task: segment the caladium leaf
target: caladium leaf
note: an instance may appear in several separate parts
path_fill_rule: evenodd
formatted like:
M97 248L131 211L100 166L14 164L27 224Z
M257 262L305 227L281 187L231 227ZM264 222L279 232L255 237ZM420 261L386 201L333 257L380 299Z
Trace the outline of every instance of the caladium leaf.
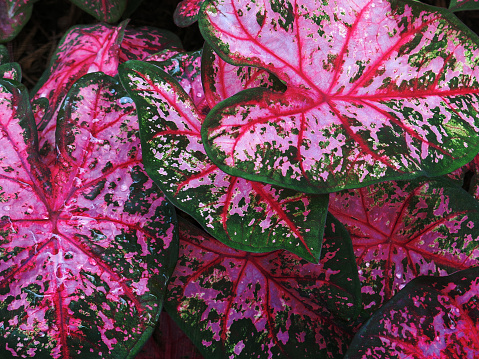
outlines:
M362 285L362 296L364 304L363 320L368 317L410 281L420 275L446 275L451 272L479 265L479 203L461 188L446 180L438 180L407 182L386 182L359 189L349 190L331 194L329 211L345 225L351 236L359 270L359 275Z
M15 80L19 82L21 81L21 68L19 64L17 63L6 63L0 65L0 78L6 79L10 79Z
M177 35L169 31L146 26L132 29L127 27L124 32L123 43L122 41L119 55L121 63L130 60L144 60L151 55L155 54L165 49L172 49L179 50L183 48L180 40Z
M0 0L0 43L12 40L21 30L26 23L27 23L31 16L33 5L37 0Z
M449 7L449 11L450 10L454 12L456 11L475 10L479 10L479 4L474 0L451 0Z
M192 100L196 108L203 114L208 113L210 108L205 98L205 93L203 89L202 78L203 78L201 69L202 65L202 50L191 52L182 52L172 56L160 62L159 64L157 58L154 64L162 70L166 72L176 80ZM171 50L167 50L157 55L161 55L167 52L167 51L171 53ZM154 58L150 57L148 61L153 62Z
M343 261L352 255L351 245L335 231L341 227L333 225L334 221L328 220L324 250L321 255L321 264L308 263L293 254L283 251L264 254L253 254L232 249L220 243L202 231L180 219L180 257L169 285L165 309L194 342L206 358L342 358L351 335L342 329L325 307L325 301L336 300L339 308L344 309L346 301L355 306L359 295L356 268L351 261ZM344 275L343 270L352 276L347 280L346 276L336 283L337 278ZM333 267L329 268L329 262L336 262ZM343 262L341 270L336 266Z
M463 188L467 189L470 194L477 200L479 200L479 156L476 156L473 160L464 166L461 167L457 170L447 175L450 178L460 184Z
M282 82L275 76L262 69L244 66L234 66L222 60L206 42L203 48L202 63L202 80L206 99L211 109L220 102L234 95L243 89L259 87L268 88L275 91L283 92L287 89Z
M126 22L124 22L117 27L100 24L96 25L78 26L71 29L64 36L50 62L49 66L34 89L32 98L35 102L40 98L47 98L49 102L49 108L42 118L37 113L34 120L42 127L48 124L53 115L58 109L64 97L74 82L87 73L100 71L111 76L116 75L119 62L119 51ZM51 125L55 127L55 122Z
M121 65L119 69L120 79L137 106L140 125L144 164L149 175L162 190L174 205L193 216L214 237L232 247L253 252L263 252L278 249L286 249L308 260L317 262L319 258L328 200L327 196L308 195L304 193L230 176L223 172L208 159L203 147L200 134L200 126L204 116L196 108L193 102L177 82L153 64L136 61L131 61Z
M154 329L161 309L166 283L176 260L177 242L175 238L174 211L157 188L144 172L141 162L141 151L134 104L122 101L125 93L118 81L103 74L96 73L84 76L74 84L62 106L56 133L57 162L47 165L39 158L37 133L26 90L22 85L11 80L0 80L0 231L2 235L0 243L0 357L33 357L64 358L78 357L127 358L135 355Z
M96 0L69 0L74 4L100 21L111 23L117 22L121 17L126 7L128 0L104 0L100 1Z
M198 14L201 6L204 2L204 0L181 0L177 6L173 15L173 19L176 25L180 27L186 27L191 25L198 20Z
M479 323L479 269L477 267L455 273L449 276L440 278L426 277L417 278L410 283L391 300L372 316L356 335L344 359L359 359L382 358L386 359L401 358L424 358L439 359L462 358L477 358L479 354L479 344L477 338Z
M284 94L275 94L263 89L245 91L219 104L207 115L201 132L207 153L220 168L229 174L309 192L319 193L357 187L390 179L404 179L422 175L443 175L470 161L478 151L479 145L476 136L479 126L477 113L479 85L477 78L479 52L476 36L449 12L411 1L366 0L347 2L297 0L246 1L240 8L235 0L211 0L204 3L198 22L203 35L224 60L239 65L257 66L269 71L287 84L288 88Z

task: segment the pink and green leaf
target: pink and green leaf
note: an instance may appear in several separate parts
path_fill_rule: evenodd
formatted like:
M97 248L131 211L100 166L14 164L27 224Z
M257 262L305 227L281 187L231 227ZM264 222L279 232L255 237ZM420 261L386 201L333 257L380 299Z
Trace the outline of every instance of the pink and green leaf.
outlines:
M73 28L65 34L50 62L49 66L38 83L33 90L32 101L41 98L46 98L49 102L49 107L43 118L36 115L35 121L43 127L48 124L71 87L79 78L88 73L100 71L113 77L117 72L120 46L126 22L124 22L117 27L102 24L94 25L78 26ZM55 126L56 117L51 125Z
M186 27L191 25L198 20L198 14L201 6L205 0L182 0L177 6L173 15L173 19L176 25L180 27Z
M423 276L413 280L393 298L376 312L355 336L344 359L364 359L427 358L431 359L474 358L479 357L479 343L477 335L479 328L479 268L475 267L467 270L460 271L449 276L438 278L427 277Z
M27 23L31 16L33 5L37 0L0 0L0 43L7 42L13 39L21 30L26 23Z
M278 78L264 70L253 67L231 65L220 58L206 42L203 48L202 65L202 78L206 100L208 101L208 105L212 108L220 102L234 95L242 90L249 88L261 87L268 88L275 91L282 92L286 89L284 85Z
M386 182L359 189L343 191L331 194L329 210L337 219L343 223L350 234L356 256L362 288L362 296L364 304L363 319L368 317L413 279L421 275L438 276L479 265L479 203L461 188L444 179L442 180L426 180L411 182Z
M447 175L447 176L455 181L465 188L476 200L479 200L479 156L476 156L472 161L453 172Z
M117 22L121 17L126 7L128 0L69 0L74 4L84 11L93 16L98 20L103 22L112 23Z
M123 40L121 44L119 56L121 63L130 60L144 60L148 57L165 49L173 49L178 50L183 48L180 40L177 35L166 30L162 30L152 27L146 27L130 28L126 28L124 32Z
M0 78L14 80L20 82L21 80L21 68L19 64L14 62L12 62L8 63L0 64Z
M324 247L319 264L309 263L291 253L284 251L262 254L252 254L227 247L197 228L180 219L180 257L169 285L165 309L194 342L206 358L216 358L343 358L351 336L327 309L325 303L337 302L333 306L339 312L344 309L350 313L358 308L359 290L356 267L351 259L353 255L349 238L344 238L340 232L340 224L328 219Z
M358 2L290 1L248 1L239 6L235 0L209 0L203 5L199 20L200 29L206 40L223 59L233 64L259 67L271 72L288 86L285 94L276 94L263 89L245 91L219 104L207 116L202 128L203 141L208 154L221 169L232 175L309 192L321 193L356 187L392 179L408 179L422 175L432 176L445 174L472 160L479 149L476 134L479 128L479 83L476 75L479 70L479 50L476 36L450 12L411 1L362 0Z
M0 80L0 308L0 357L32 357L67 358L87 356L110 358L133 357L140 349L155 327L161 309L166 283L176 261L175 214L163 195L146 175L141 162L141 150L134 104L122 101L126 93L115 79L101 74L88 74L74 84L61 108L56 133L57 162L45 164L38 153L38 136L26 89L14 80Z
M136 61L131 61L120 66L120 79L137 106L139 119L145 168L150 176L175 206L188 213L216 238L231 247L254 252L262 252L280 249L285 249L311 261L318 262L321 249L321 242L327 210L328 196L312 195L227 175L208 159L201 140L200 131L201 123L204 117L195 106L193 101L179 84L168 75L153 64ZM177 63L178 71L184 68Z

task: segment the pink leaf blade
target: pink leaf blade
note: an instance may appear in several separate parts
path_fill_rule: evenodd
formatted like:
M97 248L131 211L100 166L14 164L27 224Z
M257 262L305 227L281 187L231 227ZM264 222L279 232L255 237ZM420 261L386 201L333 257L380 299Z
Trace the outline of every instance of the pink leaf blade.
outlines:
M124 35L119 54L121 63L131 60L146 60L147 57L166 49L182 49L182 45L180 40L177 35L166 30L162 30L152 27L145 27L147 26L133 29L127 28L125 30Z
M0 263L1 302L5 304L1 316L5 324L0 342L1 350L11 356L25 356L40 355L56 358L68 358L84 355L123 358L130 352L138 352L155 327L162 303L166 282L176 261L175 250L175 214L162 194L144 172L141 163L141 151L134 105L121 100L126 94L117 81L105 75L90 73L75 83L63 102L57 133L61 154L59 162L51 166L53 180L51 193L33 187L44 196L29 196L13 216L2 206L0 212L2 237ZM92 141L85 147L84 135L86 127L102 141ZM95 171L95 161L105 169L94 181L89 172ZM13 197L22 193L14 188L8 194ZM24 202L21 196L14 203L20 207ZM0 186L5 187L6 179L0 176ZM83 148L81 159L74 150ZM108 141L111 152L103 150ZM104 123L93 122L99 117ZM30 122L35 125L30 111ZM30 164L35 151L29 157ZM97 99L90 103L91 96ZM29 339L19 341L20 337Z
M195 23L198 19L198 15L201 6L204 2L204 0L181 0L178 4L173 15L173 19L176 25L180 27L187 27Z
M101 1L94 0L69 0L84 11L95 17L98 20L103 22L112 23L117 22L121 17L126 7L128 0L99 0Z
M412 182L389 182L359 189L340 192L331 195L330 210L346 227L351 236L357 260L362 288L364 307L361 317L365 319L413 279L421 275L445 276L452 271L466 269L479 264L479 234L476 224L479 213L477 202L463 190L446 180L424 180Z
M200 136L201 121L203 117L197 110L192 101L177 82L152 64L133 61L120 66L120 78L138 107L144 152L143 159L149 174L174 204L191 215L217 238L235 248L256 252L262 252L283 248L316 263L319 258L328 198L327 196L310 195L266 184L258 183L227 175L209 161L204 150Z
M422 357L442 359L457 358L473 358L479 356L479 342L477 338L478 316L479 309L477 305L479 297L478 275L478 268L470 268L442 278L422 277L416 278L387 303L381 307L361 329L356 335L344 359L357 358L385 358Z
M50 63L49 67L33 90L32 101L47 97L49 101L49 108L43 118L36 118L36 122L45 127L58 109L64 97L74 82L87 73L100 71L111 76L116 75L119 62L119 50L126 22L123 22L117 27L102 24L74 27L63 37ZM50 126L55 126L55 119Z
M203 48L202 67L202 80L206 99L211 109L220 102L228 98L245 89L259 87L264 87L279 92L284 92L286 88L282 82L273 75L259 68L247 67L237 67L226 62L213 51L212 47L205 43Z
M422 175L433 176L445 174L470 161L477 152L477 143L471 140L479 127L475 116L479 87L476 77L478 48L475 35L449 13L417 3L391 3L378 0L344 4L312 2L253 2L244 10L231 1L209 1L200 16L200 28L207 41L224 60L236 65L256 66L274 74L288 86L288 90L281 96L248 92L219 105L208 114L203 125L203 138L208 155L226 173L295 189L301 188L309 192L322 193L358 187L391 179L408 179ZM267 163L272 159L281 162L275 169ZM289 147L296 147L296 153L289 153ZM370 22L376 18L381 18L381 22ZM276 105L281 100L285 106Z
M267 254L253 254L231 249L184 221L180 220L180 264L176 268L169 286L168 300L165 304L166 310L185 332L189 335L205 357L220 358L226 357L243 358L263 357L268 358L278 357L293 358L341 357L348 342L349 334L341 329L326 309L321 299L327 296L329 283L323 276L328 271L321 267L330 250L325 250L320 264L308 263L296 256L285 251L278 251Z

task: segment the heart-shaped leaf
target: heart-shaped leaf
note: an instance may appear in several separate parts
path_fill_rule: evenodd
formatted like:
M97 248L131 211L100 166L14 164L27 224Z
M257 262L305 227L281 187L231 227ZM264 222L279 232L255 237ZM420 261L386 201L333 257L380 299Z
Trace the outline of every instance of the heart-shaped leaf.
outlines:
M245 91L219 104L206 117L201 131L207 154L221 169L230 174L308 192L320 193L356 187L391 179L404 179L422 175L443 175L470 161L479 150L479 143L476 139L479 123L477 114L479 85L477 79L479 52L476 36L449 12L411 1L364 0L344 2L270 0L246 1L240 7L236 0L210 0L205 3L200 14L199 23L203 36L226 61L239 65L257 66L271 72L288 85L285 94L275 94L263 89Z
M268 88L275 91L283 92L287 89L278 78L264 70L252 67L231 65L220 58L206 42L203 48L202 63L202 80L206 99L211 109L220 102L234 95L243 89L259 87Z
M116 75L119 62L119 51L123 36L124 28L128 22L124 22L117 27L102 24L79 26L73 28L65 34L50 62L49 66L33 90L32 101L44 98L49 100L49 108L41 119L37 113L35 119L40 128L48 124L53 115L57 110L70 88L79 78L88 73L100 71L111 76ZM55 127L56 121L51 125Z
M479 265L479 203L461 188L446 180L424 181L410 182L386 182L359 189L344 191L331 194L329 210L345 225L351 236L359 270L359 275L362 285L362 294L364 305L363 319L367 318L376 310L415 277L422 275L446 275L451 272Z
M357 270L352 259L353 254L349 238L342 236L340 223L329 217L320 265L309 263L286 251L278 251L266 254L253 254L232 249L220 243L202 231L180 219L180 257L169 285L165 309L194 342L206 358L342 358L351 337L332 316L325 306L325 302L334 303L337 311L356 311L359 300L359 282L356 278Z
M117 22L121 17L126 7L128 0L100 0L102 1L94 0L69 0L74 4L100 21L111 23Z
M12 40L21 30L26 23L27 23L31 16L33 5L37 0L0 0L0 43Z
M173 15L173 19L176 25L180 27L186 27L191 25L198 20L198 14L201 6L205 0L181 0L178 4Z
M477 336L479 325L479 268L471 268L442 278L424 277L417 278L410 283L378 311L371 318L356 335L344 359L366 359L375 358L379 359L408 358L446 359L457 358L479 358L479 343Z
M11 80L0 80L0 324L0 357L37 357L60 358L82 357L121 358L131 357L138 352L155 327L161 309L166 283L176 261L175 213L162 194L144 172L141 163L141 151L135 109L132 103L121 101L125 93L118 81L105 75L96 73L83 76L70 90L60 112L56 136L57 162L47 165L39 158L37 133L26 90L21 84Z
M119 71L121 81L137 105L140 124L144 163L149 175L162 190L174 205L193 216L200 224L216 238L231 247L254 252L263 252L278 249L286 249L308 260L318 262L320 253L322 236L327 209L328 196L311 195L227 175L209 160L204 150L200 135L201 122L204 117L196 108L190 98L176 81L153 64L136 61L131 61L121 65ZM183 68L178 63L178 70Z

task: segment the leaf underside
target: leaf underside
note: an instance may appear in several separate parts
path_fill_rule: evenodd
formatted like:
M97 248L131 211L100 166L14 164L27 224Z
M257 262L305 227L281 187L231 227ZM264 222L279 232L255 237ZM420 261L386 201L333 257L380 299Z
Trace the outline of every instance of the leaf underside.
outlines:
M206 40L224 60L237 65L256 66L271 72L288 86L285 94L276 94L266 90L247 90L219 104L207 116L201 129L207 154L222 170L233 175L309 192L321 193L356 187L391 179L408 179L421 175L443 175L470 161L478 151L479 145L475 138L479 129L478 100L479 84L477 80L479 53L476 36L449 12L415 2L367 0L352 2L294 1L248 1L239 8L234 0L211 0L204 4L199 20L200 29Z
M285 251L278 251L266 254L253 254L232 249L218 242L204 232L180 219L180 257L169 285L165 309L193 341L206 358L333 358L342 358L349 341L349 334L345 332L326 308L325 301L335 300L338 312L350 305L357 308L359 286L354 285L355 266L345 264L343 255L352 255L351 248L347 249L347 238L342 238L339 226L335 226L333 218L328 221L326 232L332 237L325 238L325 245L320 264L315 265ZM348 278L336 267L342 263L345 273L349 273L353 276Z

